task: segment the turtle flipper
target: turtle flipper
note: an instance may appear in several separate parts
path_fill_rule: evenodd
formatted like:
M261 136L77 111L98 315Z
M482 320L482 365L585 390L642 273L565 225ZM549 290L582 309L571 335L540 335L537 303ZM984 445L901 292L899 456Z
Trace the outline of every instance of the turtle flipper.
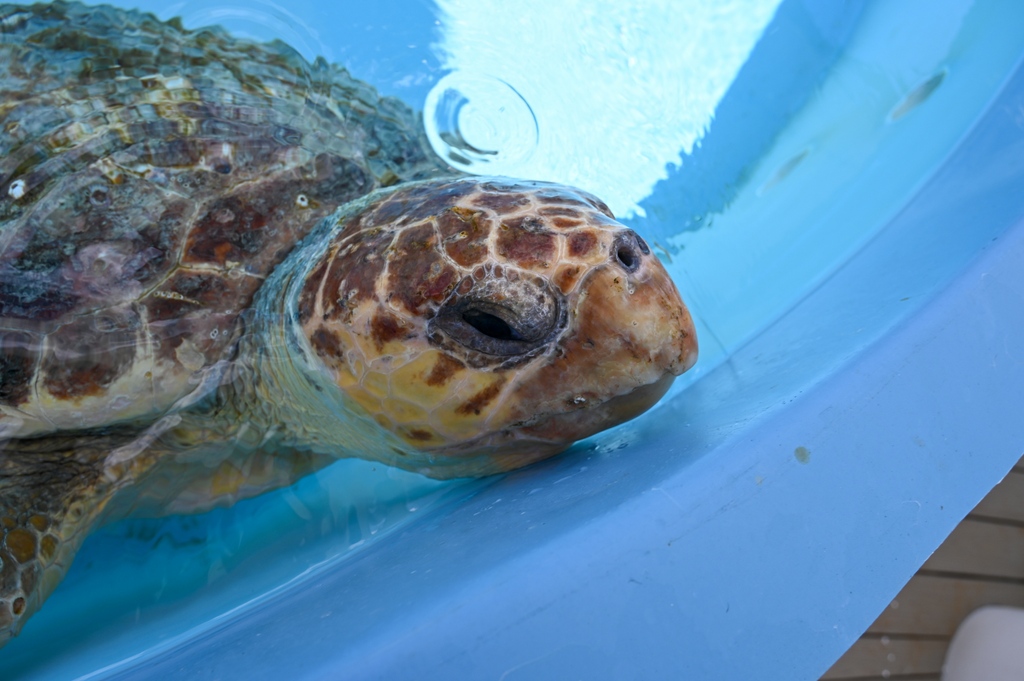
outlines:
M19 632L22 626L60 582L85 537L101 516L104 508L118 485L109 479L104 462L109 447L96 448L97 440L82 436L0 442L0 647Z

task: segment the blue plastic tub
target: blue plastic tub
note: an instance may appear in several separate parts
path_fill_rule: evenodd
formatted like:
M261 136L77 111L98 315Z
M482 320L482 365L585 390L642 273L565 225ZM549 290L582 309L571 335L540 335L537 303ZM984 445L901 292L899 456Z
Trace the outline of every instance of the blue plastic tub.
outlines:
M579 444L565 456L514 474L478 482L445 485L348 461L291 488L198 518L120 522L90 539L66 582L0 661L22 678L815 679L855 640L966 513L1005 475L1024 450L1024 157L1024 5L995 2L821 3L783 0L716 109L714 121L627 220L658 244L701 326L702 360L663 404L637 421ZM401 29L366 20L380 48L421 20L427 56L433 13L417 4ZM388 67L437 75L440 64L394 58ZM353 69L378 62L352 54ZM422 91L394 89L415 102L429 87Z

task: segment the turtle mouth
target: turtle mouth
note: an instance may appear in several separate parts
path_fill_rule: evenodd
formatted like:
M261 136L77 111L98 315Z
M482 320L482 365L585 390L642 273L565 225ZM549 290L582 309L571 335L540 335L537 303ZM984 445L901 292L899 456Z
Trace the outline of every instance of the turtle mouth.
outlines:
M534 443L539 442L567 447L573 443L636 418L650 409L668 392L676 377L671 373L666 372L653 382L637 386L629 391L615 395L603 400L590 401L584 408L572 408L551 414L526 428Z
M517 469L561 453L577 441L630 420L648 410L666 394L676 378L673 374L667 373L655 381L635 388L584 409L573 409L551 414L522 428L519 435L510 439L507 432L489 432L466 441L425 449L440 454L429 469L416 468L417 471L439 479L444 479L469 475L488 475Z
M456 352L474 366L515 363L531 358L557 338L566 327L568 318L563 300L543 279L531 277L493 277L485 280L464 282L442 306L428 323L428 337L432 343Z
M639 386L628 392L612 397L598 407L608 415L609 421L612 425L623 423L636 417L645 412L656 404L668 391L676 377L673 373L666 373L655 382Z

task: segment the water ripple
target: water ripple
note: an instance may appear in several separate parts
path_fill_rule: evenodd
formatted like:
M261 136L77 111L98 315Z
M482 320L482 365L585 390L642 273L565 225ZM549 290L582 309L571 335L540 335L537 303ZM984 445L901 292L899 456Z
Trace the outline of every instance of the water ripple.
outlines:
M522 95L506 82L492 76L456 70L438 81L427 96L424 109L424 120L428 138L434 150L452 166L467 172L493 174L515 174L514 169L528 160L538 146L539 128L533 111Z
M269 0L185 0L171 5L160 15L179 16L184 26L192 29L214 25L222 26L236 36L242 36L261 41L281 40L311 62L318 56L324 56L329 62L332 58L331 51L308 24L283 6Z

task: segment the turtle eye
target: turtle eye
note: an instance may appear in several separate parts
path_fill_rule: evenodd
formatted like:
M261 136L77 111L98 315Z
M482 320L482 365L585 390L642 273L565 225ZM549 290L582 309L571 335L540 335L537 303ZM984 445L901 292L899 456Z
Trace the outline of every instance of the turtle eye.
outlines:
M566 323L566 317L560 300L543 281L524 278L510 281L500 276L477 283L472 291L448 300L428 324L428 336L434 343L454 349L459 345L469 361L489 362L481 358L473 360L472 355L485 355L497 359L528 355L553 340Z
M552 325L540 320L540 329L533 325L523 312L515 308L515 301L504 301L500 304L484 300L462 300L455 303L451 308L443 309L434 320L434 324L442 330L448 338L468 349L494 356L512 356L526 353L543 343Z
M496 340L524 340L502 317L480 310L471 308L462 313L462 317L465 322L482 334Z

